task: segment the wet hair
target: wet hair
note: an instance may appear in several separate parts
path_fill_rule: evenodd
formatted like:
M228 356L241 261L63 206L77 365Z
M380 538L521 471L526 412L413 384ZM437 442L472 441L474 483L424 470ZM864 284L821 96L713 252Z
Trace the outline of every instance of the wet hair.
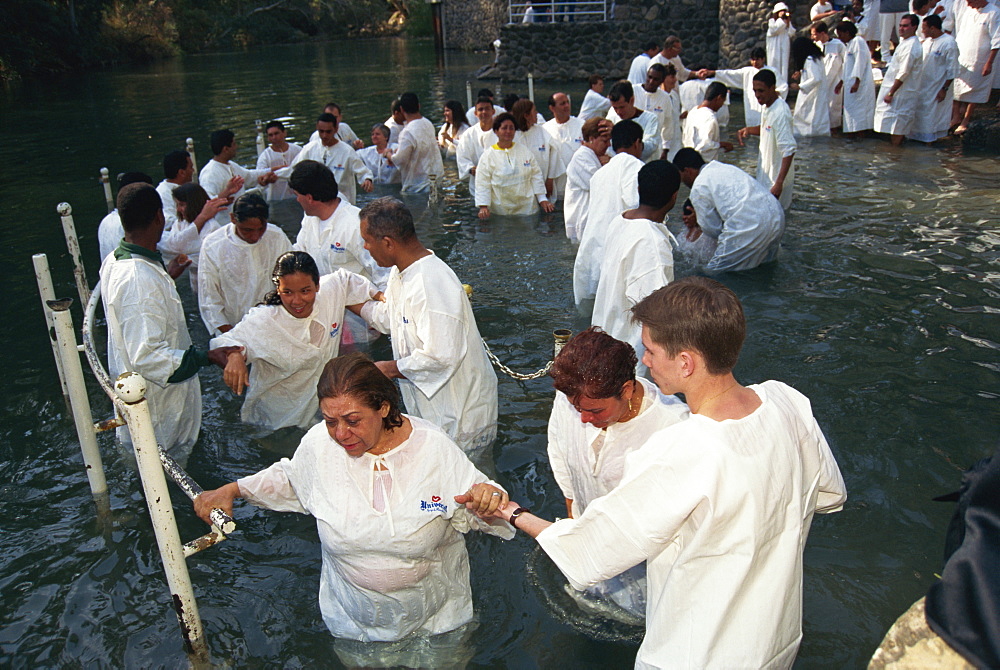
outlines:
M611 139L612 147L616 153L630 147L643 138L643 128L639 124L632 120L622 120L614 125L611 132Z
M235 139L234 133L228 129L223 129L212 132L210 136L210 148L214 156L218 156L225 148L231 145Z
M332 114L328 113L324 113L319 115L317 119L317 123L323 122L326 123L332 123L335 131L338 128L339 124L337 117Z
M394 383L380 371L368 356L360 352L354 352L330 360L325 366L320 376L317 386L318 400L348 396L358 400L367 407L379 412L384 404L388 404L389 412L382 420L383 430L391 430L403 425L400 395Z
M647 72L652 71L663 76L665 79L667 75L667 71L665 66L659 63L653 63L647 70ZM675 71L676 74L676 68Z
M390 110L393 114L398 110L400 109L400 102L398 98L396 98L391 102L390 106Z
M823 51L809 37L796 37L791 44L791 59L793 64L794 70L802 70L807 59L813 58L819 62L823 62Z
M923 18L923 23L927 24L934 28L938 30L942 30L943 24L941 17L937 14L931 14Z
M777 83L777 79L775 73L771 70L765 68L758 71L753 77L753 81L757 81L762 83L768 87L775 87Z
M453 124L453 128L459 128L464 125L468 125L466 117L466 110L460 102L455 100L448 100L444 105L444 107L452 111Z
M679 170L683 170L689 168L700 169L705 163L704 159L698 151L690 147L684 147L677 152L673 159L673 165Z
M175 200L185 204L185 213L183 217L185 221L192 222L201 212L209 198L207 192L198 184L191 182L178 186L173 192L173 196Z
M187 151L181 150L175 150L166 154L163 159L163 171L166 179L173 179L177 177L180 171L184 170L187 166L190 155Z
M858 35L858 29L856 24L850 21L842 21L835 27L835 31L847 33L852 39Z
M245 193L235 200L232 209L232 213L237 221L242 222L252 219L258 219L266 224L269 217L269 207L265 199L257 192Z
M282 304L278 291L279 281L282 277L297 273L303 273L309 275L318 288L320 275L316 262L311 255L303 251L288 251L279 256L272 270L271 279L274 288L264 296L262 305L275 306Z
M122 187L119 191L117 197L117 207L124 231L133 232L145 230L154 223L158 212L162 211L162 201L159 194L151 184L140 182L135 182Z
M331 109L335 109L337 112L341 112L341 108L340 107L337 103L333 102L328 102L324 107L324 111Z
M756 47L751 50L749 58L753 60L760 59L766 59L766 50L762 47Z
M534 104L530 99L522 98L517 101L509 111L513 117L516 129L523 132L528 130L529 126L526 118L536 110Z
M588 79L588 84L591 88L600 82L604 81L604 77L598 74L592 74Z
M726 85L718 81L714 81L709 84L705 91L704 98L705 101L711 101L721 96L724 97L728 95L729 89Z
M659 209L669 204L679 190L681 180L679 170L667 160L654 160L642 167L638 174L639 204Z
M408 242L416 237L415 227L412 215L402 201L389 196L385 196L369 202L359 213L359 219L365 222L370 235L379 239L386 237L403 242Z
M406 92L401 95L399 99L400 101L400 106L404 113L411 114L419 112L420 107L419 100L416 94L412 92Z
M620 398L624 391L622 386L629 381L635 381L635 371L638 361L636 353L630 344L616 339L595 325L573 336L555 359L549 373L556 389L566 395L572 402L584 396L594 399Z
M492 104L492 99L494 98L494 94L492 90L488 88L481 88L477 93L477 98L481 98L485 97L489 99Z
M277 128L278 130L285 131L285 128L282 122L276 120L272 120L266 125L265 130L269 130L272 128Z
M694 214L693 204L689 198L685 200L685 201L682 207L682 213L686 215Z
M671 35L667 37L664 41L663 49L671 48L676 45L682 43L679 37Z
M511 111L515 103L523 97L516 93L511 93L503 98L503 106L506 111Z
M136 171L130 171L118 174L116 178L120 189L121 188L130 184L139 183L145 183L153 186L153 181L151 177L145 173Z
M735 367L746 334L746 322L740 301L732 291L718 281L704 277L691 276L682 278L656 290L632 308L632 318L646 328L652 340L664 348L668 356L674 357L684 350L696 350L705 360L708 372L715 375L728 373Z
M381 123L375 123L371 128L370 132L375 132L377 131L381 134L388 140L391 136L391 132L387 126Z
M504 112L495 116L493 120L493 124L492 128L494 132L497 132L504 121L510 121L515 125L515 129L519 129L517 120L511 112Z
M595 117L587 120L582 127L582 137L584 141L589 141L594 139L600 134L601 122L605 120L601 117Z
M621 100L630 100L634 98L634 90L632 84L627 80L620 80L613 85L608 95L608 99L614 102Z
M331 170L323 163L312 160L303 160L295 166L289 179L289 186L298 193L304 195L310 195L314 199L321 202L331 202L338 197L339 191L336 179Z

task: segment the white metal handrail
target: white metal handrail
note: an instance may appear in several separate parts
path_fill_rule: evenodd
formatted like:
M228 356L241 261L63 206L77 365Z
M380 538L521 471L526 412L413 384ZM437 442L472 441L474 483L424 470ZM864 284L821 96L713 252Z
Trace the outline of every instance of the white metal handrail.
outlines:
M604 0L547 0L532 3L535 23L548 22L608 21L608 2ZM525 14L530 3L526 2L509 2L509 24L523 23Z

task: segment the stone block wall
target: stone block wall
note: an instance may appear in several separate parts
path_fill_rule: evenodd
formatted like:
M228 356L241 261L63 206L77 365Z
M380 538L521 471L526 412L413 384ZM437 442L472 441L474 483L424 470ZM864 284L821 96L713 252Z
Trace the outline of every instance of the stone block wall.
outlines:
M501 34L501 28L508 22L508 0L445 0L442 4L442 12L445 34L445 47L466 50L492 50L492 43Z
M755 47L765 47L767 22L777 0L721 0L719 10L720 41L719 60L720 67L733 68L742 67L748 63L750 51ZM808 27L810 2L792 2L784 0L791 10L793 27L799 28Z

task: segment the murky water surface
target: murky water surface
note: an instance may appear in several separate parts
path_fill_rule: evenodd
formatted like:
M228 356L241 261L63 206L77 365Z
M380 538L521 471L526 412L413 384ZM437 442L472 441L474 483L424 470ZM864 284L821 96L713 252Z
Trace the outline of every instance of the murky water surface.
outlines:
M934 582L951 507L929 499L957 487L960 470L997 447L1000 289L999 159L965 154L958 147L890 149L883 141L803 141L797 156L797 197L777 264L722 279L744 299L750 330L737 375L745 383L781 378L810 397L847 480L851 499L842 514L816 518L806 553L804 639L797 663L801 667L843 668L863 666L891 622ZM486 56L453 55L439 67L429 45L389 40L275 48L252 53L189 57L158 66L21 83L0 95L3 228L0 258L8 273L7 310L0 329L8 370L0 429L0 659L12 667L87 666L176 667L186 664L138 481L110 442L103 442L115 521L97 522L72 425L59 391L30 266L31 253L48 252L59 295L76 295L55 208L61 200L72 204L92 282L97 272L96 226L106 209L97 180L99 168L146 171L159 181L161 156L193 136L204 163L211 129L233 127L241 143L240 162L253 163L253 120L283 117L294 140L305 140L323 103L336 99L359 136L387 117L390 98L407 89L419 93L427 115L439 124L442 101L465 98L465 82ZM189 562L214 661L233 667L326 667L335 663L316 601L320 554L312 519L242 507L236 512L240 530L231 540ZM420 237L474 287L478 326L503 361L523 372L542 367L550 355L552 328L581 326L573 307L571 277L574 249L562 233L562 219L481 223L451 164L440 204L430 209L416 202ZM476 667L630 667L636 650L630 644L593 641L554 615L546 602L559 587L541 571L525 575L535 545L523 537L507 543L470 536L474 596L481 625L474 637ZM546 379L527 383L500 378L500 434L493 453L499 476L518 499L550 519L565 509L545 459L545 429L553 391ZM192 474L207 487L255 471L290 451L290 439L259 440L238 422L238 402L221 383L221 374L202 372L206 421L189 463ZM189 540L204 529L178 493L175 497L182 537ZM559 88L582 100L584 84L538 84L539 102ZM726 158L749 170L755 162L754 150L742 150ZM91 391L97 419L111 413L95 386ZM208 339L193 310L189 325L197 343Z

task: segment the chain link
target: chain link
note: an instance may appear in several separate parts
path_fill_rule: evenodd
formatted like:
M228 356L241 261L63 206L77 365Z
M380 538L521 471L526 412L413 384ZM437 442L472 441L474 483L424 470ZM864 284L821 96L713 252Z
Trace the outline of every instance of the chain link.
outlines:
M514 379L522 380L530 380L539 378L544 376L548 373L552 366L554 361L549 361L545 367L533 373L527 374L523 374L515 372L502 363L491 350L484 338L483 344L487 354L490 359L500 370Z

